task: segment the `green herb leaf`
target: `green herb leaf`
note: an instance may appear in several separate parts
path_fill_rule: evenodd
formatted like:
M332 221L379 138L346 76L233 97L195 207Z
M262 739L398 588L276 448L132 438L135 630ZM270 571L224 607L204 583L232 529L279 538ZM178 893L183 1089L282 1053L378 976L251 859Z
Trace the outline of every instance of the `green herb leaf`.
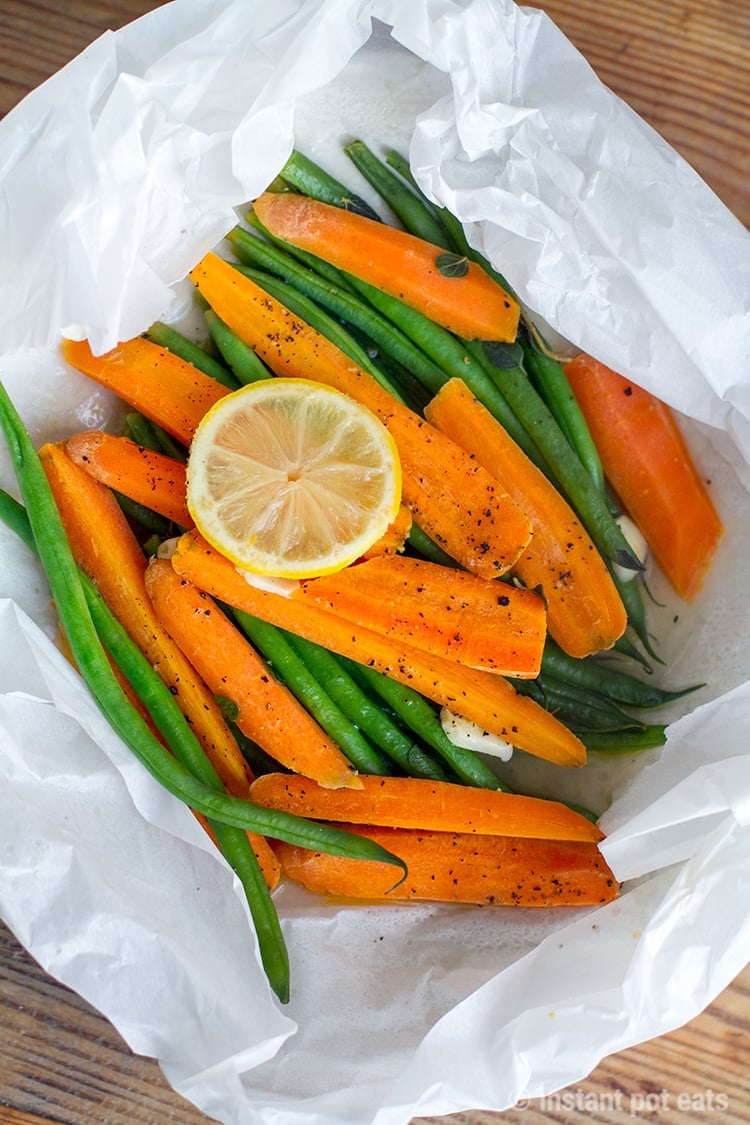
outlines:
M224 718L228 722L235 722L239 715L239 706L235 701L223 696L219 695L215 697Z
M494 367L503 370L510 370L521 365L523 358L523 348L518 342L508 342L486 341L482 346L487 357Z
M441 275L450 278L460 278L466 275L468 271L469 265L467 257L450 252L446 252L438 255L435 261L436 266Z

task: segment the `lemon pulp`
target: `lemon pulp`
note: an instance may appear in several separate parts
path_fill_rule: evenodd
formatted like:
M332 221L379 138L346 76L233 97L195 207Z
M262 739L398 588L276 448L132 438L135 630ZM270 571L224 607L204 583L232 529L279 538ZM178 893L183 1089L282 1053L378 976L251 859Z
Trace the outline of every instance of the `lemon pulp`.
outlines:
M303 378L272 378L247 385L219 400L206 414L195 433L190 450L187 473L187 505L197 528L207 541L237 565L253 573L288 578L307 578L341 569L359 557L383 535L398 512L401 493L401 474L397 451L388 430L371 411L335 389Z

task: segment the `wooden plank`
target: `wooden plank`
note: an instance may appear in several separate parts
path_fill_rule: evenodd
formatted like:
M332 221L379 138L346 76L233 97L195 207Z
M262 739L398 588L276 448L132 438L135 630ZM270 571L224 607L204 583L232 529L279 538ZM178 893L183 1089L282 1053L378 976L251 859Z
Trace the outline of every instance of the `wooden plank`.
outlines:
M750 5L744 0L613 0L541 0L542 7L586 57L600 77L687 159L742 222L750 226ZM48 977L0 924L0 1121L5 1125L38 1125L52 1121L73 1125L198 1125L209 1120L171 1090L154 1060L135 1057L107 1021L78 996ZM750 1118L750 1096L746 1076L750 1067L750 968L699 1017L677 1031L604 1060L587 1079L548 1099L500 1114L475 1111L439 1118L440 1125L494 1125L499 1121L531 1124L579 1119L578 1114L606 1124L635 1120L638 1107L645 1120L747 1122ZM108 28L117 28L158 5L144 0L3 0L0 30L0 115ZM725 1097L727 1104L709 1105L710 1095Z

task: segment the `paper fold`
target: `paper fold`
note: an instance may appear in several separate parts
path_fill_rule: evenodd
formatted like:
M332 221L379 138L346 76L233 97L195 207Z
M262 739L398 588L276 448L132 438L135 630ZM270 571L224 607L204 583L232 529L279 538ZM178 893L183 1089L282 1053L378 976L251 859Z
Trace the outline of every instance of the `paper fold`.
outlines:
M89 336L97 351L138 333L185 302L179 280L276 174L294 143L372 199L340 151L343 138L407 150L423 189L462 218L472 241L490 256L527 304L557 332L660 394L683 412L690 444L712 483L729 535L706 590L694 607L678 606L655 577L654 620L673 687L708 679L708 686L675 709L665 752L593 767L580 782L608 804L606 851L619 877L633 880L618 901L597 912L479 911L428 906L388 910L332 906L287 886L276 896L292 959L292 1003L279 1012L263 978L241 894L190 814L158 789L101 721L54 645L55 625L43 577L32 559L0 528L0 783L2 787L0 913L42 965L105 1012L135 1051L156 1056L173 1085L213 1118L243 1125L401 1125L414 1116L478 1107L501 1109L580 1079L606 1054L664 1032L697 1014L744 964L747 945L749 609L744 598L750 444L750 237L685 163L603 85L546 16L503 0L209 0L176 0L117 33L104 36L0 122L3 266L0 374L37 442L116 419L116 404L65 369L55 347L62 331ZM3 451L0 484L15 491Z

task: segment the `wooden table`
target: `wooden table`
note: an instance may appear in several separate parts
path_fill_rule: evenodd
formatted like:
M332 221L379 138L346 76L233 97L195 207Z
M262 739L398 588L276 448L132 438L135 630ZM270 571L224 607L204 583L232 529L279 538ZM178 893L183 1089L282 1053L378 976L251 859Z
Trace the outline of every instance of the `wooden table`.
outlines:
M744 0L608 0L545 0L539 4L585 54L602 79L680 151L742 222L750 225L750 5ZM38 1125L45 1120L75 1125L197 1125L208 1120L170 1090L155 1062L133 1056L109 1023L74 994L47 977L0 924L0 1121L5 1125ZM581 1112L598 1122L633 1121L636 1106L644 1106L644 1119L667 1122L744 1122L750 1120L750 1034L750 972L748 968L703 1014L678 1031L606 1059L587 1079L563 1092L566 1096L499 1114L476 1111L451 1116L451 1125L490 1125L495 1122L573 1121ZM118 27L158 5L147 0L0 0L0 113L5 113L28 91L60 67L103 30Z

